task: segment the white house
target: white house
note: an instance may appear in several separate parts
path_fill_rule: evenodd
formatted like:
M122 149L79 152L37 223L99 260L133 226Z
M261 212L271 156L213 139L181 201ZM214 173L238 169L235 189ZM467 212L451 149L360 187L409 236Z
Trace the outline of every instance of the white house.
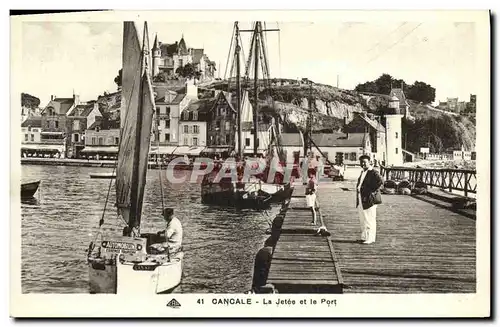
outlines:
M332 163L355 164L359 164L359 157L364 154L371 156L371 142L368 134L362 133L343 133L335 132L333 133L312 134L312 138L314 143L328 159ZM321 156L318 150L313 148L313 151L316 156Z
M179 140L178 147L174 150L173 154L180 155L185 155L196 156L200 154L203 149L207 146L207 125L206 114L213 104L210 99L194 100L183 111L180 117L179 126Z

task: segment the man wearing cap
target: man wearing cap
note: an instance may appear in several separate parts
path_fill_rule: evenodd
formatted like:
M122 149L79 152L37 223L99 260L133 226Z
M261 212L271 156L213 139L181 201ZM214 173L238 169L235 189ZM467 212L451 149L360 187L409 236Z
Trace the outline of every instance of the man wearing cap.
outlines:
M358 208L361 228L361 242L364 244L370 244L376 241L376 211L377 205L381 203L381 196L380 189L383 184L383 180L378 171L374 170L372 166L368 155L363 155L359 158L361 167L363 169L357 183L356 207Z
M165 230L158 234L164 234L166 238L166 242L162 243L156 243L151 245L150 248L153 248L156 252L160 253L165 252L167 248L168 248L171 255L181 251L182 249L182 244L183 232L182 225L178 218L174 217L174 210L171 208L165 208L163 211L163 217L167 224Z

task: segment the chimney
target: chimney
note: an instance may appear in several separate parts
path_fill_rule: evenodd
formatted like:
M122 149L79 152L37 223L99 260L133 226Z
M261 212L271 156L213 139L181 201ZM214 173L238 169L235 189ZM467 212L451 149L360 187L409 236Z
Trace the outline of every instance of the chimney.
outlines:
M54 100L55 96L53 95L51 95L51 101Z
M78 105L80 102L79 95L77 95L73 94L74 105Z

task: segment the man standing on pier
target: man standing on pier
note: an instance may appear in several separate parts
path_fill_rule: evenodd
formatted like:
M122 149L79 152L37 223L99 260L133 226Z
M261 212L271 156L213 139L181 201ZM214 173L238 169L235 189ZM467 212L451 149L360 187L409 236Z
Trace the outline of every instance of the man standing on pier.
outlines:
M357 189L356 207L358 208L361 228L361 242L364 244L370 244L376 241L376 209L378 204L382 203L380 189L383 185L383 181L379 173L373 169L369 155L363 155L359 158L362 171L360 177L358 178Z

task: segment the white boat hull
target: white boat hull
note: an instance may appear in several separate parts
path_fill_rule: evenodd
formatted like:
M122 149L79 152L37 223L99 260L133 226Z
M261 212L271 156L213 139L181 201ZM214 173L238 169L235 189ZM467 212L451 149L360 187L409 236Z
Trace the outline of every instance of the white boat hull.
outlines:
M137 264L129 262L117 262L116 265L106 265L100 269L97 269L90 264L89 266L90 272L90 293L96 293L129 294L133 295L148 294L157 294L166 293L171 291L180 284L182 277L182 272L183 254L181 253L169 261L159 265L156 263L148 261Z

